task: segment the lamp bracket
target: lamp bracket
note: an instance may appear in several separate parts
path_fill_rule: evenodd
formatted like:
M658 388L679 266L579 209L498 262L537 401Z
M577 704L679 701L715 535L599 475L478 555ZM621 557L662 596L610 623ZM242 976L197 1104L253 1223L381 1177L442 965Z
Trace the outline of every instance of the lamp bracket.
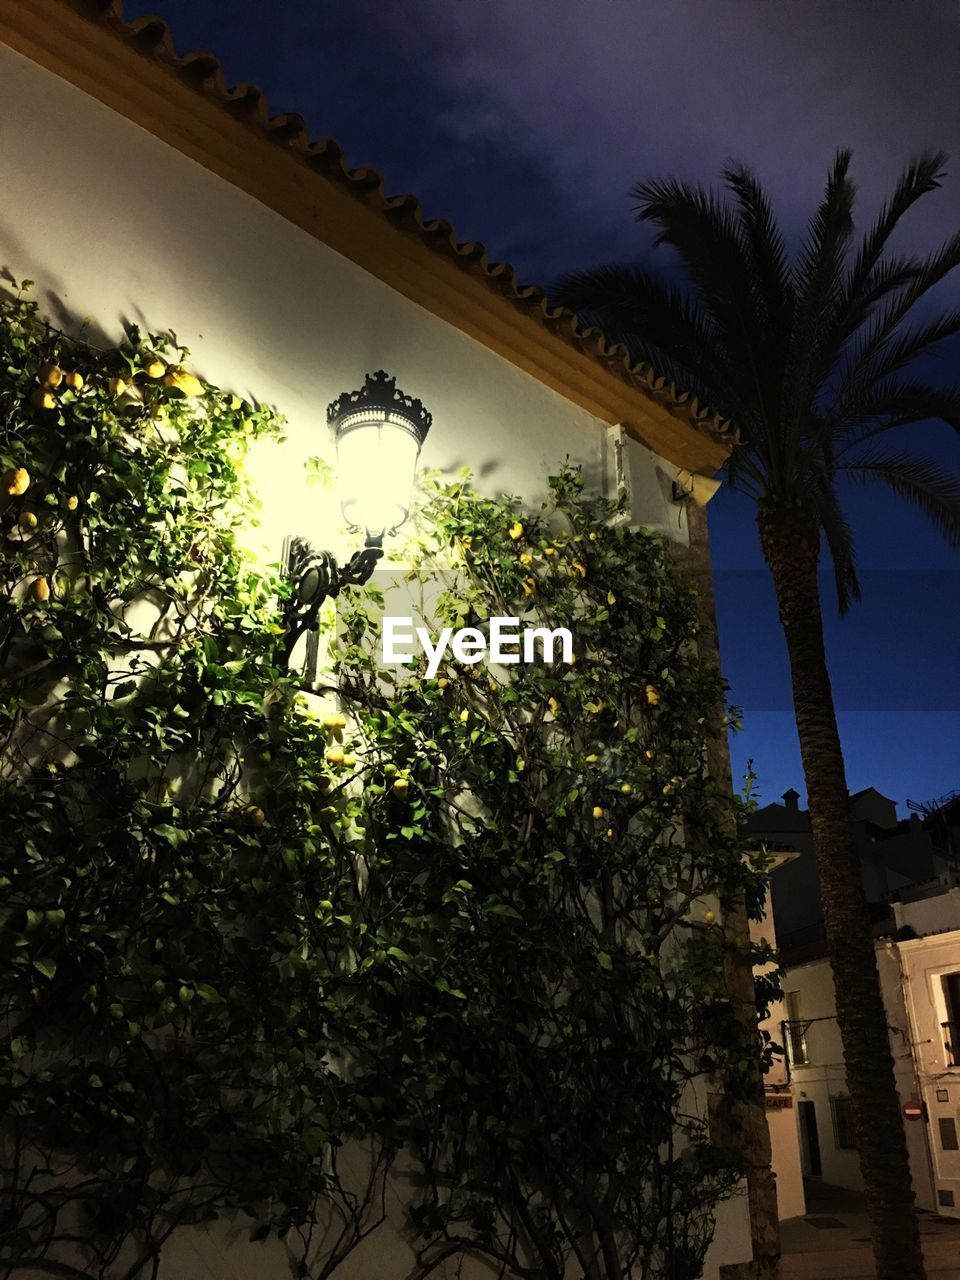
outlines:
M291 595L283 605L282 622L284 629L284 659L288 661L302 635L316 627L319 610L325 600L337 597L345 586L362 585L369 580L383 553L382 536L368 537L365 543L342 568L329 551L317 551L307 539L296 536L287 540L286 571L291 584Z

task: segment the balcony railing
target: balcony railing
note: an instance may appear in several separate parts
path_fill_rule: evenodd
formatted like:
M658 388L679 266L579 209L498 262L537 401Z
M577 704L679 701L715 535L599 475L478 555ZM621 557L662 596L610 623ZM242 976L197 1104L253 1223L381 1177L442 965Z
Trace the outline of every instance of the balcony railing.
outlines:
M810 1061L807 1039L807 1034L812 1022L808 1020L788 1020L783 1023L784 1034L791 1064L798 1066L808 1065Z

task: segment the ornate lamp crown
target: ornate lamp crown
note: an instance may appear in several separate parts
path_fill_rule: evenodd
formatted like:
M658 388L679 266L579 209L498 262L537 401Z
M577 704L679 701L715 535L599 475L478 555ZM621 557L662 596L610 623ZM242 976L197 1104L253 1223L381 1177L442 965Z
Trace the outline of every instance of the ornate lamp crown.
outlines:
M361 390L341 393L327 408L327 420L337 434L343 428L382 418L397 422L408 429L422 445L432 424L432 414L425 409L421 401L398 390L395 378L380 370L367 375Z

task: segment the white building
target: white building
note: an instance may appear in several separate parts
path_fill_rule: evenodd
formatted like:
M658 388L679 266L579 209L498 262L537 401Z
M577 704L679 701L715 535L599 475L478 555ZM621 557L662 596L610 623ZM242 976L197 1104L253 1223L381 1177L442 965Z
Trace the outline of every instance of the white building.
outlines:
M902 940L893 945L898 957L916 1073L915 1097L921 1101L922 1119L907 1125L909 1130L919 1128L926 1139L927 1164L913 1159L914 1182L919 1195L930 1186L921 1204L947 1216L960 1218L960 972L960 889L953 887L936 896L895 904L895 913Z
M877 939L876 949L881 982L918 1207L945 1215L960 1217L960 923L960 890L940 881L903 892L912 899L894 904L896 936ZM838 1186L859 1190L863 1186L856 1149L830 967L825 958L787 968L783 982L786 1011L784 1037L789 1049L790 1084L794 1098L804 1174Z
M571 315L547 308L541 291L519 287L510 268L489 264L481 246L458 244L449 225L429 221L412 197L387 198L376 172L347 169L334 142L311 143L298 116L269 117L263 96L251 85L228 91L216 60L205 54L178 59L164 24L146 19L127 27L117 5L83 5L69 0L22 0L0 7L0 150L5 194L0 219L0 264L16 279L32 278L42 307L54 316L89 316L93 327L115 339L123 321L172 328L191 349L197 366L215 382L275 406L289 419L288 455L275 454L262 479L267 534L279 551L283 534L302 531L334 549L339 516L332 502L327 526L311 491L296 482L296 459L324 450L323 406L380 367L429 406L436 424L424 449L424 464L452 473L466 463L489 493L508 489L533 504L543 496L544 477L567 456L582 465L589 484L613 492L621 482L630 486L633 520L663 532L707 563L705 522L673 499L673 482L680 468L710 476L727 456L724 423L595 335L579 331ZM284 1261L198 1232L171 1245L170 1273L180 1277L256 1275L261 1280L286 1274ZM749 1266L752 1239L746 1195L723 1205L705 1276L710 1280ZM357 1257L358 1274L388 1277L408 1270L396 1239Z

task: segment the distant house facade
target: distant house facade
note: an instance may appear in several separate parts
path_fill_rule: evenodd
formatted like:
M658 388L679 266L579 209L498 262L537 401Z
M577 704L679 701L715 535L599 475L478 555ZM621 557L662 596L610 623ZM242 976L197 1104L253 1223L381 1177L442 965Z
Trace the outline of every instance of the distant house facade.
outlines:
M918 1207L930 1212L960 1218L960 887L942 887L935 893L930 885L920 886L916 897L893 904L892 928L876 944L878 967ZM821 958L786 967L783 978L785 1019L782 1027L790 1091L793 1098L803 1175L859 1191L862 1187L829 961Z

